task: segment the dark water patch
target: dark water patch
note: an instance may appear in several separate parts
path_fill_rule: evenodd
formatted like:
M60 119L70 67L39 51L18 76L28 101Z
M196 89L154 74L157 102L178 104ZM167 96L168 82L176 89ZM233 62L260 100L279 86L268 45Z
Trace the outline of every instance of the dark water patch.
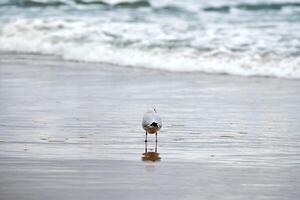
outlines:
M12 1L0 2L0 7L13 7L11 6L27 8L28 7L57 7L65 5L68 5L65 3L60 1L44 2L37 1L33 0L10 0Z
M136 8L147 7L151 7L151 5L149 1L143 0L139 0L141 1L129 2L122 2L114 4L113 7L120 8Z
M188 10L182 7L173 6L169 5L171 6L156 7L152 7L152 10L154 13L166 15L166 16L171 15L179 17L180 16L185 16L190 20L194 19L194 16L198 14L196 13Z
M250 11L275 11L280 10L286 7L300 7L300 3L292 2L288 3L288 2L286 3L269 3L251 4L240 4L233 6L225 6L227 5L222 6L218 6L214 7L215 6L207 7L203 8L204 11L211 12L215 12L226 13L230 12L231 9L234 8L241 10Z
M153 8L153 10L157 12L162 12L160 11L165 12L178 13L182 12L186 12L186 10L185 10L182 8L181 8L174 6L165 6L163 7Z
M241 4L236 6L236 8L244 10L250 11L271 10L280 10L285 7L300 7L300 3L263 3L261 4Z
M105 1L97 0L90 0L92 1L86 0L74 0L73 2L78 5L89 6L104 6L104 7L109 9L118 8L133 8L131 9L138 8L151 7L151 5L149 1L145 0L140 0L132 2L128 1L125 1L113 4L109 3ZM42 7L40 8L47 7L51 7L68 6L72 6L73 4L61 0L53 1L44 1L44 2L36 0L14 0L12 1L0 2L0 7L13 6L26 8L31 7Z
M64 3L59 1L47 2L42 2L30 0L19 0L17 1L13 1L11 5L14 5L22 7L53 7L62 6L66 4Z
M79 0L75 0L76 5L77 4L86 5L96 5L109 6L109 3L102 1L95 1L97 0L93 1L89 1Z
M105 1L97 0L87 1L89 0L73 0L74 4L81 5L92 6L94 5L103 6L107 8L134 8L151 7L151 5L149 1L145 0L140 0L132 2L128 1L118 2L120 3L111 4ZM40 8L47 7L71 6L73 4L72 3L65 1L60 0L54 1L47 1L43 2L35 0L14 0L12 1L0 2L0 7L11 6L21 7L25 8L30 7L42 7Z
M147 7L151 7L151 6L150 2L146 0L142 0L130 2L131 1L125 1L113 4L111 4L105 1L96 0L92 1L79 0L75 0L76 5L77 4L86 5L100 5L105 6L109 8L136 8Z
M0 7L14 6L14 4L9 2L0 2Z
M226 13L230 11L230 7L228 6L222 6L218 7L207 7L203 9L204 11L213 12L221 12Z

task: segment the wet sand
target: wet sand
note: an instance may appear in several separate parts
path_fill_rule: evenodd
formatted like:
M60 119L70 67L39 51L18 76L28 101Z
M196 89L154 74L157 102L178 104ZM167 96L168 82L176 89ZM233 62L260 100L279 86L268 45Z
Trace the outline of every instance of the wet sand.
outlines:
M91 64L62 61L55 57L34 55L16 55L0 52L0 192L1 200L12 199L244 199L299 199L300 149L300 82L296 80L250 77L239 77L223 75L210 75L198 73L173 73L120 67L101 64ZM142 162L145 157L144 132L141 127L141 120L145 110L155 105L163 119L163 128L159 135L159 139L156 156L161 159L156 162ZM154 136L149 135L148 150L151 154L155 149Z

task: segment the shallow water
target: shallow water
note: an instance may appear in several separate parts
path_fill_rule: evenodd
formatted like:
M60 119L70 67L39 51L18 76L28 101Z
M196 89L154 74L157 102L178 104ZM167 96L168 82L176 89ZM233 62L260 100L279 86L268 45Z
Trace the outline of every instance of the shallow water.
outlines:
M300 78L300 35L300 3L296 1L271 0L263 1L242 0L234 1L220 0L216 1L190 0L183 1L157 0L126 1L116 0L95 1L85 0L5 0L0 2L0 50L6 51L30 52L57 55L65 59L115 64L122 66L130 66L182 72L187 71L199 71L211 73L225 73L245 76L254 75L294 78Z
M142 115L154 104L163 119L163 127L158 136L158 149L162 162L174 161L206 163L222 163L231 166L298 166L300 162L300 143L299 128L300 110L299 81L275 79L231 77L219 75L163 73L159 71L136 70L121 67L60 61L56 58L30 55L11 55L1 56L0 91L0 157L10 157L48 159L107 159L140 161L144 150L144 131L141 125ZM153 152L155 136L149 135L149 150Z

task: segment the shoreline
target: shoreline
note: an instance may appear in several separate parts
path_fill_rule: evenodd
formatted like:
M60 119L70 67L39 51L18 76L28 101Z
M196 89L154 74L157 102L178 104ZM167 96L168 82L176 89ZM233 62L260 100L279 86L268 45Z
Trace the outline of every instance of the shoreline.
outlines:
M169 74L167 73L176 74L183 74L191 76L227 76L241 78L255 78L260 79L258 78L269 79L279 79L296 81L300 81L298 77L283 77L267 75L251 75L232 74L224 72L222 73L213 72L199 71L198 70L192 71L175 71L164 69L160 69L144 67L140 67L127 65L122 65L93 61L87 61L71 59L65 59L60 56L51 54L47 54L35 52L29 52L7 51L0 51L0 59L2 59L2 63L8 57L13 57L15 60L14 56L20 57L26 60L34 59L35 57L39 59L43 58L56 61L70 64L74 63L75 64L91 66L97 66L103 68L107 68L111 70L116 69L116 70L121 69L119 70L125 69L129 70L142 71L156 72L164 74L164 73ZM8 56L5 58L3 59L3 56Z

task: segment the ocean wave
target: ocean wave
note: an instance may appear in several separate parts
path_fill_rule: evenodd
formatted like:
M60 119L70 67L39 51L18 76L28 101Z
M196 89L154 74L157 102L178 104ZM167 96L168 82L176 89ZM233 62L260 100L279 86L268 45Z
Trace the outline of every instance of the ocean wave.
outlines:
M154 12L172 13L183 14L192 13L189 9L181 4L172 3L167 1L169 3L162 4L152 3L157 1L145 0L119 0L115 1L109 0L9 0L5 0L0 2L0 7L13 6L24 8L29 8L36 7L38 8L57 7L67 6L71 8L76 10L80 6L85 6L89 7L96 6L100 6L104 8L109 10L114 9L129 9L150 8ZM250 12L280 11L286 8L300 8L300 2L274 2L270 2L254 3L237 3L214 5L215 4L203 3L203 2L198 5L194 7L193 12L197 12L202 11L207 12L228 13L234 10L238 10Z
M224 47L212 47L207 49L203 48L202 51L183 45L177 48L167 48L163 45L150 48L148 42L151 46L157 39L152 40L146 40L143 32L134 31L140 39L138 43L142 42L142 47L133 42L134 45L116 45L110 41L116 42L123 35L113 35L107 34L107 30L111 31L122 25L118 24L115 25L109 24L98 27L98 23L92 24L75 21L53 20L26 20L24 19L20 20L12 21L1 26L0 31L0 51L9 51L35 53L55 55L67 60L74 60L88 62L95 62L108 63L123 66L128 66L179 72L198 72L217 73L248 76L267 76L300 79L300 56L288 56L275 54L271 52L267 53L234 51ZM250 42L242 38L236 38L233 43L244 45ZM144 25L150 30L154 31L156 27L148 25ZM115 29L116 33L126 32L126 29ZM160 43L166 39L162 34ZM299 46L300 41L295 41L292 42ZM129 39L133 39L132 35L128 35ZM155 32L154 36L161 33ZM122 42L127 41L123 38Z
M105 10L112 11L110 10L129 9L134 9L147 8L151 9L155 13L165 13L169 14L171 13L180 14L184 14L191 13L183 7L178 6L171 4L165 4L157 6L153 5L150 0L119 0L115 1L111 0L7 0L5 1L0 1L0 8L7 7L16 7L24 9L29 8L41 8L39 9L58 7L67 7L73 10L80 10L85 7L88 9L92 8L97 9L100 7Z
M24 53L28 53L57 56L62 59L72 61L92 63L100 63L114 65L121 67L126 67L141 68L155 70L167 71L180 73L181 72L187 73L196 72L201 72L213 74L222 74L244 76L253 76L272 77L292 79L300 79L300 59L295 57L293 58L282 58L270 57L266 59L258 56L240 56L224 55L221 57L217 57L198 54L193 55L193 54L188 55L190 51L168 52L162 50L148 51L137 49L123 49L106 46L82 45L80 46L68 44L60 45L53 45L45 44L41 45L36 43L32 46L23 42L23 46L18 48L18 50L8 47L7 45L0 47L0 50L5 52Z
M103 6L109 8L134 8L151 7L151 3L150 2L146 0L126 1L119 1L115 3L112 3L108 1L94 0L69 0L71 1L65 0L44 1L40 0L12 0L4 2L0 3L0 7L9 6L14 6L27 8L25 7L42 7L40 8L49 7L72 6L77 5L82 5L91 6L96 5Z

